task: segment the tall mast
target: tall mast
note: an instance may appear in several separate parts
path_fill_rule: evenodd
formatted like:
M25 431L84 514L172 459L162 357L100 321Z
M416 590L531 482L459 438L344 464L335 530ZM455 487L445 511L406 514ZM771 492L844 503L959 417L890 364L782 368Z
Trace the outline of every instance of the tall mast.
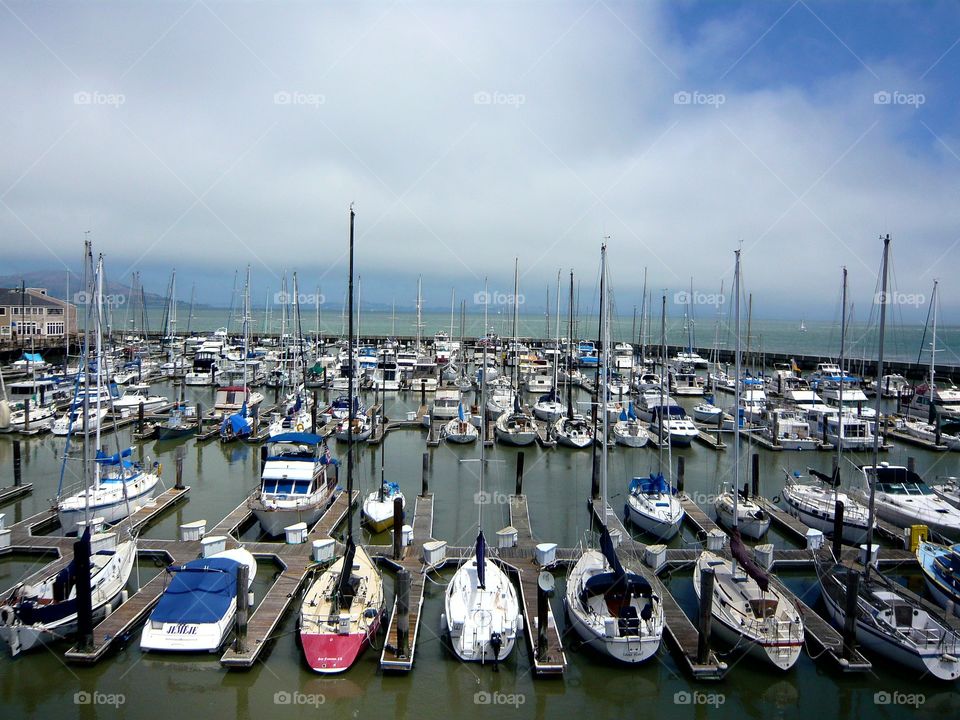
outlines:
M884 342L887 298L887 274L890 237L888 233L883 239L883 250L880 303L880 329L878 355L877 375L878 379L883 376ZM870 490L868 512L867 546L868 558L872 556L873 531L875 507L875 491L878 478L879 456L879 432L875 432L873 440L872 456L874 477L870 485ZM881 400L882 394L878 387L875 399L875 412L876 420L879 426L881 414ZM869 579L871 562L867 562L865 566L865 581Z
M192 286L191 291L190 303L188 316L186 333L188 336L191 335L191 328L194 310L195 288L195 282Z
M421 316L422 312L421 305L422 302L421 297L422 286L421 288L422 276L418 276L417 293L417 313L416 336L416 352L419 354L421 350Z
M641 301L639 335L638 342L640 354L640 365L643 366L645 361L645 348L644 323L645 313L647 309L647 268L644 266L644 272L643 293Z
M244 347L242 360L243 366L243 379L244 401L246 401L248 392L247 383L248 338L249 332L250 310L249 296L250 288L250 266L248 263L246 274L244 297L243 316L243 325Z
M608 371L609 321L607 307L601 295L602 352L598 365L602 362L605 382L601 404L602 416L602 436L600 474L603 521L603 526L607 526L607 451L608 439L607 392L606 380L609 376ZM601 284L602 292L606 292L606 243L601 245Z
M90 516L90 496L91 444L89 440L89 424L90 352L90 337L92 322L92 315L94 304L89 300L92 296L91 290L92 250L91 241L87 230L85 242L84 271L83 286L88 298L86 310L84 329L84 343L81 362L78 371L83 373L84 384L83 405L84 431L83 456L83 475L85 492L84 519L89 528Z
M658 411L659 415L658 462L658 471L662 476L663 434L663 411L665 402L664 376L666 373L666 364L662 361L661 370L659 374L659 407ZM661 322L661 342L660 346L661 358L665 358L667 351L665 326L666 302L666 291L664 290L662 297ZM669 446L669 431L666 438Z
M487 423L485 406L486 398L487 374L487 349L488 345L485 328L482 358L482 371L480 375L480 412L481 416L480 439L480 456L479 497L482 498L485 475L485 452ZM478 532L482 532L482 512L483 502L478 502ZM485 278L484 293L485 299L489 298L487 287L487 278ZM487 303L484 303L484 321L485 327L487 320Z
M844 265L842 269L842 293L841 298L842 302L841 325L840 358L840 379L838 399L838 429L837 452L837 476L833 478L834 488L834 500L837 500L842 451L843 431L843 398L845 371L844 361L845 357L845 345L847 294L847 269Z
M557 281L556 304L556 318L555 325L556 327L555 336L553 386L553 392L558 401L558 377L560 353L560 292L561 274L562 270L558 269Z
M450 341L452 341L454 334L454 324L455 302L455 288L451 288L451 304L450 325L450 329L448 339Z
M928 422L933 422L935 418L934 411L935 371L936 338L937 320L937 291L938 281L935 279L931 299L933 316L931 351L929 387L928 391L929 397L929 401Z
M518 331L518 282L519 278L518 271L518 258L515 258L515 277L513 303L513 328L512 332L513 338L513 351L514 355L512 376L515 390L519 394L519 359L517 351L518 341L517 335Z
M567 394L567 416L571 421L574 416L574 410L572 392L572 374L574 366L572 352L573 354L574 322L574 274L571 268L570 275L570 288L568 304L568 312L569 332L567 344L567 380L566 384Z
M97 421L94 447L99 449L101 438L101 423L100 419L102 399L102 384L104 368L101 325L103 308L102 304L103 290L102 278L103 256L99 254L95 276L95 294L94 298L96 317L95 329L96 355L96 407ZM95 463L94 482L95 487L99 487L99 464ZM84 423L85 430L89 423L89 417L84 416ZM85 432L85 446L89 436Z
M348 396L350 405L348 413L347 433L348 445L347 482L348 488L348 508L352 509L353 475L353 451L354 393L353 340L353 296L354 250L354 230L355 214L351 203L350 209L349 244L348 316L348 340L347 353L350 370L348 374ZM352 526L352 512L348 510L347 515L347 529L348 545L353 545ZM341 575L349 575L351 569L344 567Z
M739 248L735 253L734 302L736 351L735 349L735 398L734 439L733 443L734 451L734 485L732 489L733 503L733 515L732 522L735 533L738 526L738 498L740 474L740 411L741 389L741 328L740 305L740 252ZM736 556L732 556L732 575L735 576L737 563Z

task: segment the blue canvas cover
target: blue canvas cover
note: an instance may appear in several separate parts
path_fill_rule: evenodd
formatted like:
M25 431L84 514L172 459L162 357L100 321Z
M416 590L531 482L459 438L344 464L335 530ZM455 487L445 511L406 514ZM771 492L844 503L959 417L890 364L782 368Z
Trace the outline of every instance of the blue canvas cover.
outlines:
M180 566L168 568L173 577L150 617L153 622L188 624L199 624L217 622L223 617L236 594L237 577L240 564L231 558L199 558Z
M629 487L630 493L647 494L653 494L657 493L670 494L672 490L661 473L657 473L645 478L641 477L636 477L631 480Z

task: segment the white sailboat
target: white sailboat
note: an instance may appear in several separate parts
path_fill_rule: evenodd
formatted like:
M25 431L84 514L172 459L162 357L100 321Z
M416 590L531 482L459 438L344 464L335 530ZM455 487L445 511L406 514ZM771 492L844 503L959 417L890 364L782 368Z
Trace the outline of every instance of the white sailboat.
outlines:
M735 490L732 497L733 510L731 516L733 532L730 543L732 559L711 551L702 551L694 567L693 586L700 603L710 603L713 631L725 641L744 649L747 653L783 670L791 668L800 656L804 640L803 621L795 605L772 584L764 571L754 564L741 540L738 525L738 496ZM736 335L736 377L741 377L740 360L740 250L736 254L734 291ZM701 597L701 575L707 569L714 573L713 596L708 598ZM734 484L739 483L740 473L739 425L734 428ZM734 392L739 396L740 386L738 382Z
M73 494L58 497L56 505L59 522L65 535L77 531L80 521L91 513L109 523L120 521L150 499L159 481L159 465L131 461L132 447L108 456L101 448L101 425L97 422L93 448L97 448L93 471L92 484ZM93 396L96 413L106 413L102 392L106 372L102 340L103 312L103 258L101 254L93 276L95 292L91 323L95 336L96 366L95 375L96 392ZM88 371L84 373L84 381L87 386L84 396L84 413L90 412L90 384L89 341L88 337L85 360ZM89 436L89 425L84 423L84 435Z
M582 553L567 577L565 603L572 626L586 645L604 655L620 662L633 664L643 662L654 656L660 647L664 624L663 608L649 581L640 575L625 570L618 558L606 522L602 522L599 550L589 549ZM605 521L607 512L607 458L608 444L607 393L602 394L602 449L600 470L601 500ZM604 311L602 319L604 343L600 361L606 371L609 348L609 317ZM601 278L606 276L606 245L601 250Z
M364 520L373 532L382 532L392 526L394 519L394 510L395 502L398 498L401 503L401 510L405 509L405 497L397 482L386 482L384 463L385 442L380 442L380 482L378 488L366 496L362 504L361 513Z
M459 567L447 587L445 595L445 611L442 618L444 628L448 634L452 649L459 659L466 662L499 662L509 657L523 628L523 623L516 591L509 578L499 565L488 558L485 538L482 529L483 503L478 503L478 534L473 555ZM480 453L479 494L483 492L486 461L485 457L486 423L482 423ZM486 377L481 380L481 405L486 391Z
M960 677L960 634L954 631L941 619L936 617L899 590L897 584L884 577L874 565L873 524L876 497L885 478L878 472L869 488L868 510L869 516L866 544L861 547L862 570L819 558L816 566L823 599L831 619L839 627L846 625L849 588L856 587L856 616L854 621L857 641L868 650L911 668L923 676L929 674L939 679L954 680ZM890 239L888 234L884 239L880 301L880 329L877 376L883 375L884 336L886 317L888 256ZM879 470L879 442L877 438L873 446L873 465L870 470ZM876 395L876 411L880 413L881 395Z

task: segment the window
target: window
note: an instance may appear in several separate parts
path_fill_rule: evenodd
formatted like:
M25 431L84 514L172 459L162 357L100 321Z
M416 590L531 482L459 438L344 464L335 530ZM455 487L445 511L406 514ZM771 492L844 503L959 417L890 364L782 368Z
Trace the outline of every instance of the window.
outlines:
M6 307L0 307L0 316L6 316L7 312L6 313L7 309Z
M61 316L65 313L62 308L47 308L47 315L52 315Z
M16 306L12 308L12 315L19 315L20 313L20 308Z
M64 334L64 322L47 322L46 325L46 335L51 336L51 335L60 336Z
M0 335L7 336L11 335L11 331L10 326L4 325L5 326L0 326Z

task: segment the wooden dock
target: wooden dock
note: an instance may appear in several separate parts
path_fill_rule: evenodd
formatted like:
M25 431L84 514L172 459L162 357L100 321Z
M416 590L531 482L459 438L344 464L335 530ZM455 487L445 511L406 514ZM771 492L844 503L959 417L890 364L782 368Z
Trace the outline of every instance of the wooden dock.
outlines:
M527 640L535 673L539 676L560 676L565 672L566 660L563 650L562 641L552 609L548 610L547 644L539 653L537 648L538 626L538 580L540 572L546 569L536 564L535 553L536 541L533 537L526 495L510 495L510 523L517 531L517 548L519 557L506 561L500 560L517 574L520 588L520 597L524 615Z
M678 496L685 513L685 520L693 525L696 530L699 537L703 540L710 531L715 529L720 530L721 528L694 502L690 496L685 493L680 493Z
M801 545L806 546L806 535L809 528L801 521L780 508L766 498L761 496L752 496L752 500L755 502L770 515L773 522L794 540L798 541Z
M380 661L381 670L392 672L409 672L413 668L425 587L425 574L428 569L423 566L422 557L423 544L432 538L433 524L433 494L417 496L414 513L412 545L402 549L402 558L380 557L400 569L406 569L410 574L410 597L408 619L408 647L401 653L399 638L397 603L395 597L391 613Z
M889 429L886 434L888 437L892 437L900 441L932 451L937 452L942 452L950 450L949 446L945 444L936 445L938 444L911 435L907 433L898 431L893 429Z
M549 422L538 419L534 419L538 444L544 448L551 448L556 446L557 442L551 435L551 425Z
M711 449L716 451L725 450L727 446L723 441L719 439L715 433L712 434L701 429L698 429L697 441Z
M0 505L7 504L21 497L31 493L33 488L33 483L25 483L27 484L15 485L0 489Z

